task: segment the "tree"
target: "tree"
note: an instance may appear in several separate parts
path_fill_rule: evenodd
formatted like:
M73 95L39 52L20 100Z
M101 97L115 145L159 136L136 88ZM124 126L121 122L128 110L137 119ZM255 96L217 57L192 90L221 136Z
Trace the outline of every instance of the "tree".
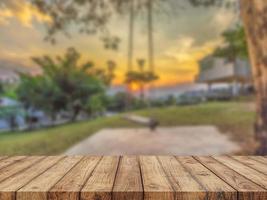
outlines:
M115 72L114 72L116 68L116 63L112 60L108 60L107 63L107 70L106 77L107 81L106 81L108 85L110 85L115 77Z
M153 26L153 2L152 0L148 0L147 2L147 6L148 22L148 53L149 67L151 72L153 73L154 71L154 49Z
M18 127L17 117L20 116L24 115L23 114L22 110L17 106L5 106L1 107L0 105L0 119L4 119L8 124L11 131L15 131Z
M58 86L54 84L53 80L45 76L40 76L34 77L27 75L21 74L21 80L20 84L17 89L18 98L22 103L26 111L25 120L28 124L28 128L31 129L33 128L32 120L31 111L36 109L44 111L47 115L51 117L53 123L55 121L57 113L61 111L66 108L66 103L63 95Z
M223 57L228 59L228 61L233 62L235 62L237 58L248 58L248 50L246 38L245 31L243 26L239 24L235 28L228 30L227 31L223 33L224 42L224 46L217 48L214 53L214 56Z
M48 56L32 59L43 69L43 75L35 77L27 75L22 75L22 81L18 89L18 95L20 99L24 104L26 108L32 107L43 110L50 115L53 120L55 119L57 114L61 111L68 111L71 115L71 120L74 121L81 111L86 111L86 106L91 97L104 91L105 85L99 73L93 69L93 63L88 62L78 65L78 62L80 58L80 54L73 48L69 48L64 57L58 57L56 61Z
M138 0L132 0L128 2L129 6L129 33L128 60L128 72L132 70L133 70L133 53L134 33L134 25L135 17L137 13L136 10L139 8L146 7L147 11L147 19L148 25L147 23L148 35L148 52L149 68L152 73L154 70L154 53L153 34L153 1L151 0L142 1Z
M253 0L255 1L247 0L241 0L241 13L243 18L247 39L249 47L249 55L252 66L253 73L254 85L256 92L257 117L255 124L255 131L256 137L261 143L258 154L267 154L267 53L266 49L267 33L267 25L266 27L267 19L267 0Z
M134 34L134 27L135 11L135 1L133 0L130 3L129 8L130 6L130 10L129 14L130 12L129 21L129 36L128 43L129 41L128 50L128 72L132 70L133 68L132 64L133 60L133 50Z
M256 91L256 99L257 113L255 125L255 135L256 139L260 142L260 146L257 153L266 155L267 151L267 55L266 51L267 31L267 25L266 27L267 19L267 0L239 0L241 12L241 15L243 20L248 47L249 56L252 67L253 75L254 86ZM219 1L217 0L206 0L207 5L213 5ZM200 3L203 5L204 0L189 0L192 2Z
M0 82L0 97L4 92L4 86L2 82Z
M113 96L109 98L108 109L112 111L119 112L125 111L127 107L127 101L129 94L123 92L119 92L117 93ZM132 95L131 98L133 98Z
M93 96L92 96L88 102L86 106L86 110L88 114L89 113L91 114L89 115L96 116L104 112L105 110L105 104L106 104L105 100L105 96L102 94L98 94Z
M136 83L139 85L140 91L140 98L143 102L145 97L144 91L145 85L152 82L153 81L157 80L159 77L155 74L150 71L146 71L144 70L145 60L143 59L139 59L138 58L137 63L138 61L139 71L133 70L127 73L126 76L126 82L127 84Z

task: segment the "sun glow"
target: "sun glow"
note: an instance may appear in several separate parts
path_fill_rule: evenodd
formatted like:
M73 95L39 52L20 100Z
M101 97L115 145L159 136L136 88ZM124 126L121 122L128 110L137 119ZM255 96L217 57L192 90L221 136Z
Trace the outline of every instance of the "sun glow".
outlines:
M139 91L140 87L138 83L134 82L133 82L129 84L128 88L131 92L135 92Z

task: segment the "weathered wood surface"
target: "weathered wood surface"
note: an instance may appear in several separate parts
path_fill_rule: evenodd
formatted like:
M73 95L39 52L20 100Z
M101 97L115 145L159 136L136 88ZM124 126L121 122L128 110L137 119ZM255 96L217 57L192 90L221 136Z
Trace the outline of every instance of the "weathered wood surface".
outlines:
M246 156L236 157L223 156L205 157L146 156L125 156L121 157L111 156L74 156L70 157L60 156L50 156L52 157L38 156L29 157L21 156L14 157L0 157L0 200L114 200L267 200L267 157L261 157Z

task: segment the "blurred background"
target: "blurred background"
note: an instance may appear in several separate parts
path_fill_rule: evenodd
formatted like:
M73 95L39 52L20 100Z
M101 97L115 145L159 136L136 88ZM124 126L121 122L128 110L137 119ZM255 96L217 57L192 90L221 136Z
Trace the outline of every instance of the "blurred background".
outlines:
M238 0L211 1L199 0L90 0L0 0L0 155L47 155L66 154L121 155L125 154L188 155L256 154L261 142L255 138L254 123L256 118L255 91L252 80L252 69L249 59L245 31L240 15L240 8Z

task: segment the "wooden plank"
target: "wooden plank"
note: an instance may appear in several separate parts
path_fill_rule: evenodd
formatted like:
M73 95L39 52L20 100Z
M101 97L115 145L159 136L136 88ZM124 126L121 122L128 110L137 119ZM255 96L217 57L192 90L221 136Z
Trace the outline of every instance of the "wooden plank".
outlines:
M26 159L20 160L18 161L15 157L15 161L13 158L12 160L12 164L5 167L0 170L0 182L4 181L6 179L11 176L16 174L26 169L38 161L39 161L45 157L38 156L34 156L32 157L27 157Z
M206 190L206 199L213 200L218 200L218 198L222 200L236 200L237 198L237 191L230 186L221 179L217 177L214 173L209 170L196 160L194 158L190 157L177 157L177 158L185 168L189 171L192 176L196 178L196 179Z
M83 158L80 156L74 156L72 157L67 157L62 160L61 160L52 167L33 180L25 186L21 188L21 189L17 191L16 199L19 200L46 200L48 196L47 194L50 189L74 166Z
M0 159L0 200L48 200L81 200L144 200L212 200L262 200L267 199L267 176L266 171L267 165L264 157L250 157L246 156L236 157L223 156L205 157L146 156L102 157L104 158L94 156L90 157L75 156L73 157L40 157L11 157Z
M246 156L233 156L232 158L252 168L267 175L267 165L266 165L261 162L259 162L255 160L250 157Z
M6 159L0 161L0 169L1 169L12 164L21 160L27 157L25 156L13 156L15 157L10 157Z
M0 159L1 162L3 160L9 157L7 156L1 156Z
M267 191L256 184L250 181L243 176L228 167L214 159L215 158L207 157L196 157L196 159L209 169L219 177L222 179L238 191L238 194L239 200L263 199L267 199Z
M32 166L31 166L24 171L21 172L15 175L10 177L4 181L0 183L0 200L11 200L15 199L15 192L26 184L34 178L36 177L45 171L52 166L61 159L64 157L56 156L58 157L48 157L44 159Z
M138 158L135 156L125 156L121 159L120 163L116 177L113 190L112 199L115 200L129 200L127 199L136 200L143 200L143 193L142 180L139 165Z
M178 200L184 200L193 199L202 200L206 200L206 192L205 190L191 175L177 160L174 156L159 156L158 158L165 172L167 177L169 180L175 191L175 199Z
M251 158L257 161L267 165L267 158L262 156L251 156Z
M79 195L82 188L86 181L88 180L94 169L98 163L100 161L101 157L92 156L90 157L85 157L74 167L50 190L48 195L48 199L55 200L72 200L79 199Z
M248 179L259 185L264 188L267 189L267 176L250 167L249 167L230 157L226 156L214 156L215 159L227 166L234 170Z
M95 200L93 199L102 200L111 200L112 196L112 191L116 174L120 158L119 157L111 156L106 156L108 157L103 157L97 166L89 179L85 184L81 192L81 199L84 200Z
M143 180L144 194L144 199L147 200L173 200L175 197L175 192L170 183L168 180L167 176L164 171L159 162L155 156L140 156L140 166Z

